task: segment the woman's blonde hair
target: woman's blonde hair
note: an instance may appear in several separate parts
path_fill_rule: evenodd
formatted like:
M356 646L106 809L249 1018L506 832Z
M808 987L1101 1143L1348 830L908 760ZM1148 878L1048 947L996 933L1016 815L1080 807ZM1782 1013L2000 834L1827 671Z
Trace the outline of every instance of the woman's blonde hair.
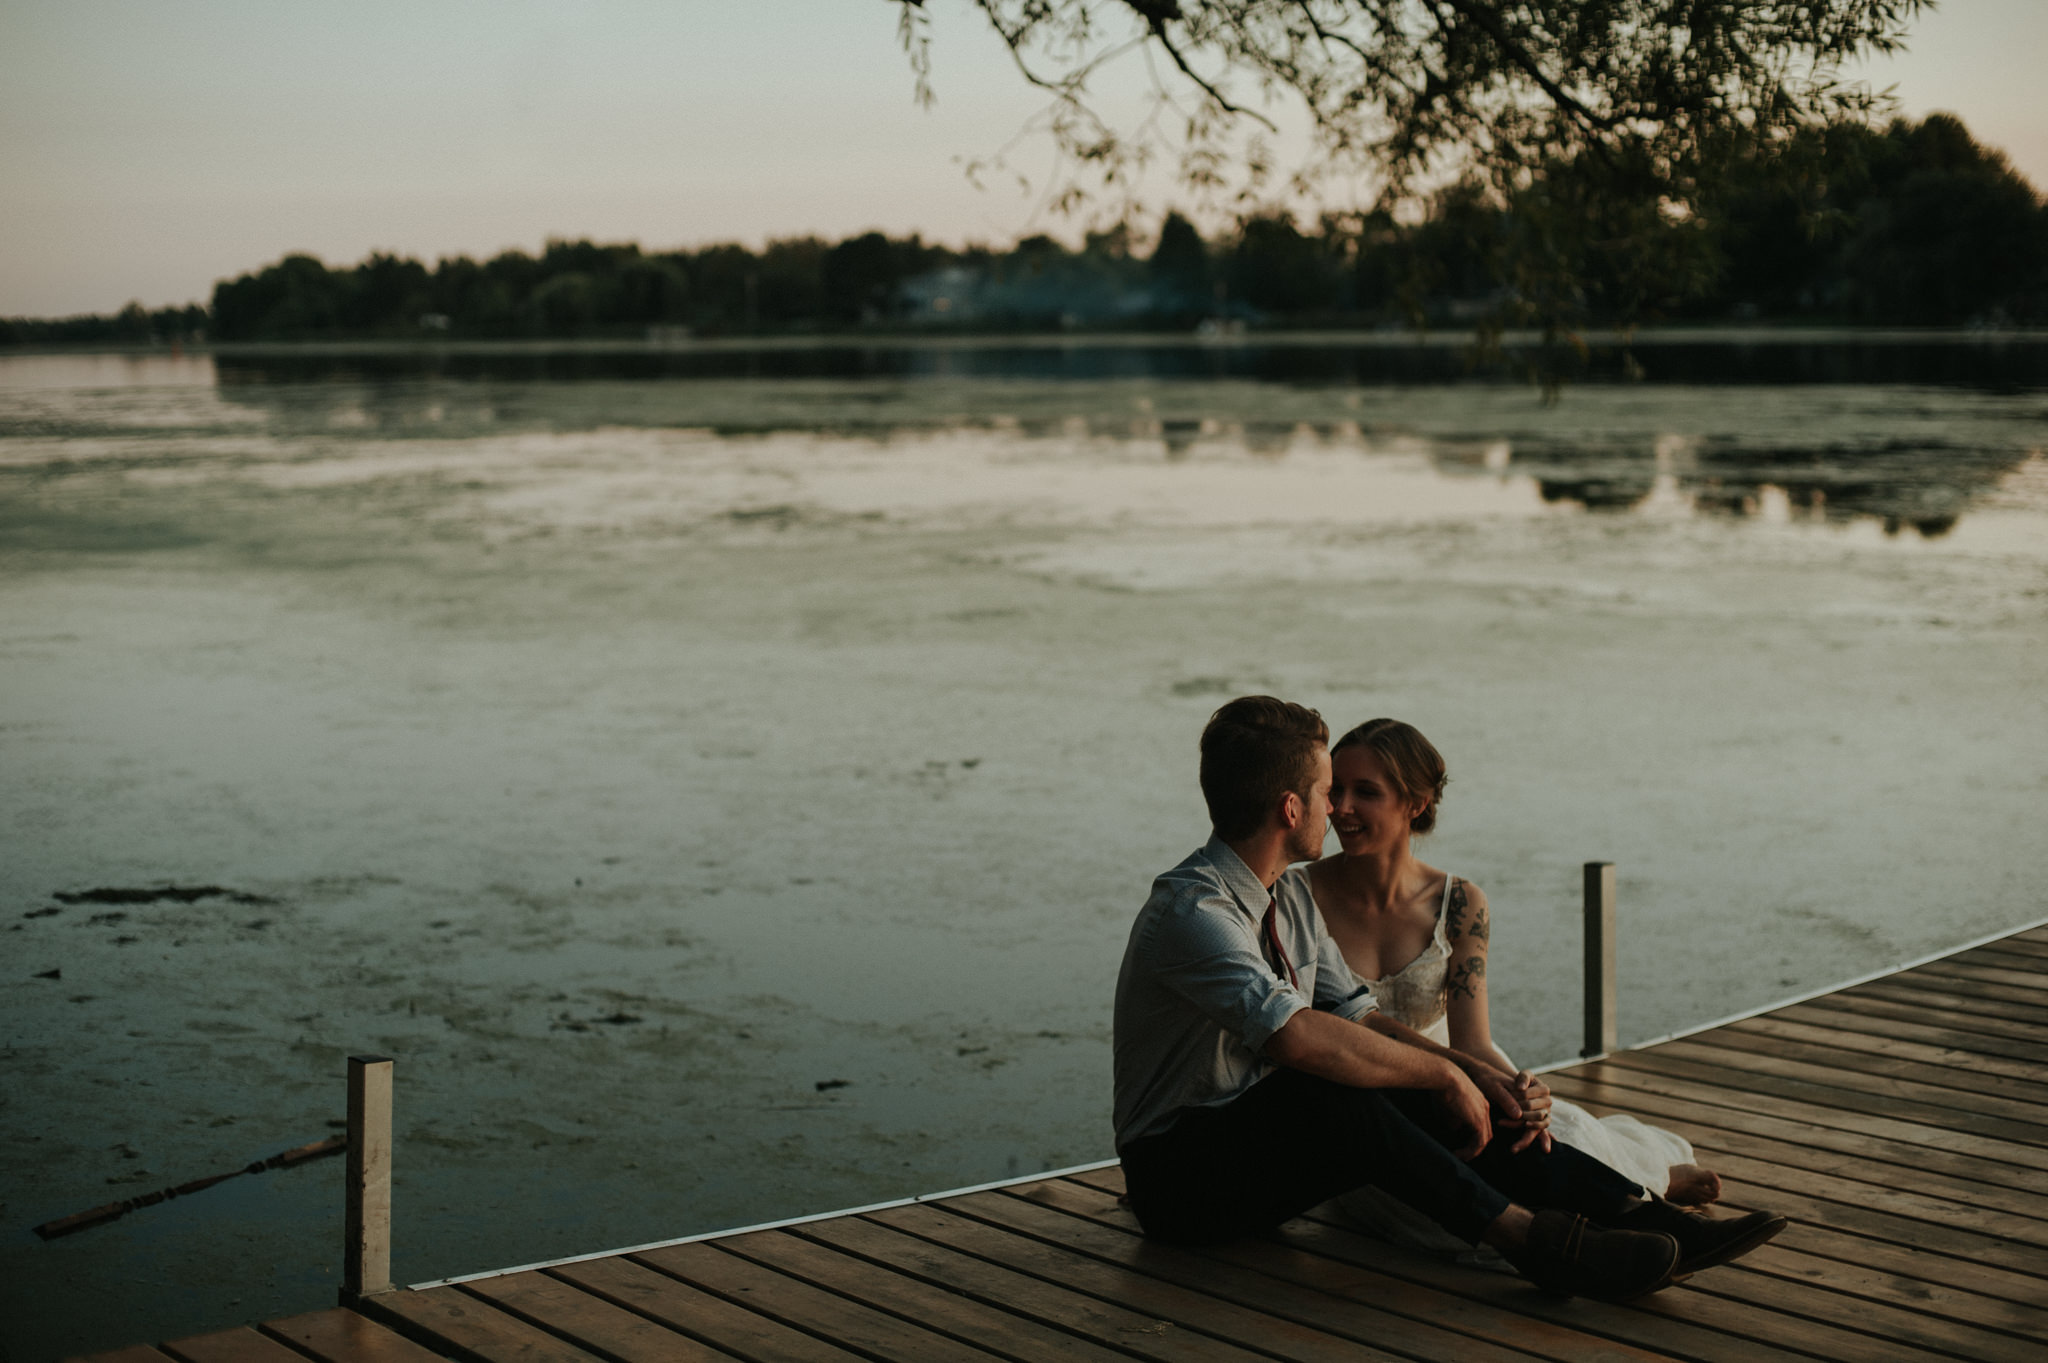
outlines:
M1424 835L1434 829L1437 810L1448 779L1444 761L1437 749L1413 726L1390 718L1374 718L1345 733L1330 750L1333 759L1349 747L1364 747L1378 755L1397 794L1407 803L1424 802L1424 806L1410 821L1411 832Z

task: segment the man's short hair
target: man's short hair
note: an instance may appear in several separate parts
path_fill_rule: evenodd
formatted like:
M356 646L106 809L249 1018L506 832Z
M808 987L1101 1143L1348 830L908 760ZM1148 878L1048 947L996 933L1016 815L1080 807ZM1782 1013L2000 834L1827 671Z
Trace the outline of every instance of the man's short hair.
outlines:
M1284 794L1292 792L1307 800L1317 771L1316 750L1328 746L1328 728L1317 711L1269 696L1238 697L1218 709L1208 721L1200 741L1200 783L1216 835L1232 842L1256 834Z

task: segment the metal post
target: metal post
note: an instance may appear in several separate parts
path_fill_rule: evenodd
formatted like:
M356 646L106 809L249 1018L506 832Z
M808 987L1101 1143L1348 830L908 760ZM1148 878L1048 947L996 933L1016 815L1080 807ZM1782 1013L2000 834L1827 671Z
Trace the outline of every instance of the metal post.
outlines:
M361 1298L390 1290L392 1119L392 1059L381 1056L349 1056L345 1212L345 1257L341 1304L350 1305Z
M1583 1057L1592 1058L1618 1049L1616 1011L1615 916L1616 889L1615 868L1612 862L1587 862L1584 867L1584 979L1585 1021Z

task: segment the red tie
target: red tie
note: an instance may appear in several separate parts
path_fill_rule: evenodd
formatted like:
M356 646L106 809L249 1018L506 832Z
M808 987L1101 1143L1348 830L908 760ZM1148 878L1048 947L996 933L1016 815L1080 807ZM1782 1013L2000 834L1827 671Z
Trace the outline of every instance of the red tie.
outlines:
M1262 934L1278 960L1279 965L1285 969L1290 985L1299 991L1299 979L1278 934L1276 921L1277 895L1269 893L1269 904L1262 922Z

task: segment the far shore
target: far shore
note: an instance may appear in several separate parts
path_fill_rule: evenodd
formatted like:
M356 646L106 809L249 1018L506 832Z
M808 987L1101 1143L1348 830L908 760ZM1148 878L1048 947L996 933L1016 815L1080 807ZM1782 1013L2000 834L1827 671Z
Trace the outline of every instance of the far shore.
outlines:
M487 339L375 338L139 345L86 344L0 347L0 356L107 354L246 356L472 354L476 355L700 353L863 349L867 350L1280 349L1331 348L1390 349L1468 347L1482 343L1482 333L1471 329L1358 328L1181 332L1081 331L961 333L917 331L695 336ZM1579 341L1598 349L1702 344L1744 346L1805 345L2032 345L2048 342L2048 328L1923 328L1748 324L1646 326L1627 331L1602 326L1577 333ZM1501 332L1496 342L1504 348L1525 349L1542 345L1545 337L1535 328Z

